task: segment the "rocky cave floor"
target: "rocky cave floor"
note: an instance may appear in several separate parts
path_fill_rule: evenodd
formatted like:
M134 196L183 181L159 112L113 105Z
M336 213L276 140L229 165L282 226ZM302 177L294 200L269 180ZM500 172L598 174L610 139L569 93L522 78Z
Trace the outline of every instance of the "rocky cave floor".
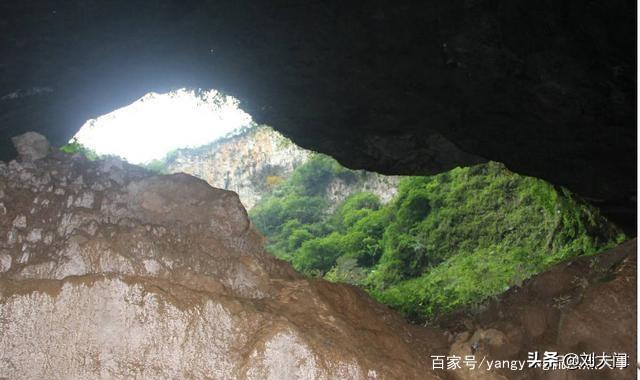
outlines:
M27 141L16 141L19 159L0 165L0 378L221 378L290 379L294 378L387 379L526 379L533 378L574 379L635 378L634 364L625 370L560 371L485 369L433 370L432 355L475 355L476 359L523 360L533 351L628 353L632 364L636 356L636 239L605 253L564 262L493 299L476 313L459 313L439 322L439 326L414 326L354 286L305 278L263 250L263 237L253 229L236 193L212 188L203 181L184 174L160 176L117 160L88 161L81 156L48 151L48 143L33 134Z

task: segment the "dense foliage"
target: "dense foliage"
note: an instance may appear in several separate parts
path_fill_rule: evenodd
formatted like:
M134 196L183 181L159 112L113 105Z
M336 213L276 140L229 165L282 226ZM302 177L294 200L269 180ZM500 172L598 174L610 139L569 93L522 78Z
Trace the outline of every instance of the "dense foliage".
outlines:
M557 262L573 256L597 253L623 240L624 236L594 209L578 199L565 189L557 188L541 180L514 174L496 162L468 168L458 168L446 173L427 177L406 177L399 183L397 196L384 206L374 194L364 192L353 194L337 207L331 208L325 193L328 184L339 178L345 181L358 181L358 173L343 168L335 160L323 155L315 155L310 161L298 168L290 179L276 186L273 195L259 202L251 212L252 221L268 238L268 250L277 256L292 263L296 269L306 274L363 286L377 299L399 310L412 319L423 320L472 304L499 293Z

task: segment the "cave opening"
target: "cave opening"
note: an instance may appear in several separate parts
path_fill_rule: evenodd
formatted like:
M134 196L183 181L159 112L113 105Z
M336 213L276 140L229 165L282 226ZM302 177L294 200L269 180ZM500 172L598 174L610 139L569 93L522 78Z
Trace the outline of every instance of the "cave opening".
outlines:
M79 152L92 159L114 156L161 174L187 173L206 181L210 186L236 192L254 227L266 237L266 252L287 262L304 275L358 286L383 303L399 311L411 322L444 323L451 315L476 307L490 298L522 285L526 280L564 260L600 253L626 240L625 234L590 205L568 190L535 178L514 173L501 163L491 162L459 167L434 175L386 175L370 171L349 169L330 156L302 148L273 128L255 123L237 99L215 90L192 90L185 88L162 94L151 92L129 105L87 121L62 150L71 153Z
M100 156L109 155L120 157L133 164L145 165L152 161L161 159L172 150L200 146L220 138L252 123L251 116L239 108L239 100L215 90L188 89L183 88L163 94L152 92L146 94L131 104L85 122L71 140L87 148Z

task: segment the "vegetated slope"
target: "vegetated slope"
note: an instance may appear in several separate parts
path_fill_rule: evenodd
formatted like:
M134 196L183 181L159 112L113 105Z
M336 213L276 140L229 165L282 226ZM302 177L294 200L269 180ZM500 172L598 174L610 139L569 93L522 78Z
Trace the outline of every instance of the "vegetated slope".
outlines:
M318 154L294 171L290 179L278 185L270 196L259 202L249 214L258 229L268 237L268 250L278 257L291 262L296 269L308 275L363 286L376 298L415 320L429 319L456 309L466 307L499 293L560 261L573 256L595 254L624 240L625 236L594 209L563 188L556 188L541 180L512 173L499 163L490 163L467 168L460 168L430 177L405 177L400 181L396 197L386 205L370 192L354 193L332 211L324 194L328 185L337 178L346 181L358 181L359 174L344 168L331 158Z

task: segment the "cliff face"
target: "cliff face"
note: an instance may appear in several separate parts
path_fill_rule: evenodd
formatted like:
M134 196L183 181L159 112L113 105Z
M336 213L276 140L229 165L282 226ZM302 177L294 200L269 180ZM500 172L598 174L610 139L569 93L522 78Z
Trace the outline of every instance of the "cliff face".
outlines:
M369 192L374 194L379 198L381 203L385 204L392 200L397 192L397 186L402 176L387 176L375 173L364 171L359 171L361 180L353 182L345 181L339 178L332 180L327 186L325 192L325 196L329 201L330 207L328 211L332 212L349 196L358 192Z
M194 149L183 149L175 152L175 156L168 160L164 171L171 173L184 172L205 180L212 186L233 191L239 195L242 203L247 209L251 209L255 204L277 184L285 178L289 177L295 168L307 160L311 152L299 147L277 132L267 127L255 126L232 137L222 139L206 146Z
M205 180L212 186L236 192L247 210L251 209L279 183L289 178L296 168L308 161L314 152L301 148L279 133L268 127L262 126L253 126L237 133L230 137L224 138L202 147L191 149L181 149L173 153L166 161L162 169L165 173L186 173ZM383 203L387 203L395 194L399 176L386 176L370 172L358 171L360 180L350 182L337 179L331 182L327 187L325 195L332 209L354 192L368 191L377 195Z

